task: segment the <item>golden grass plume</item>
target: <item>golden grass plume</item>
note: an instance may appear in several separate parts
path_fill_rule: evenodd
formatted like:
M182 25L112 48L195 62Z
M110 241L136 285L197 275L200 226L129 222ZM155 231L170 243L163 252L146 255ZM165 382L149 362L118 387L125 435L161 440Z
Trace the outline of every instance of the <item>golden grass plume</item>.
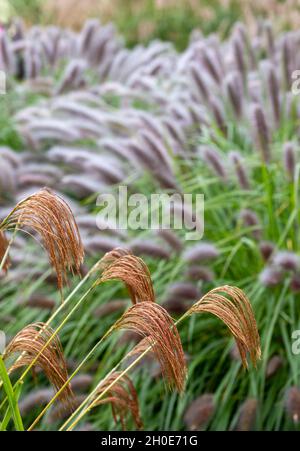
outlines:
M106 254L100 262L100 270L102 267L102 273L96 284L99 284L111 280L119 280L123 282L128 290L131 299L133 304L146 301L155 302L155 296L150 273L148 267L142 259L132 254L128 250L118 248Z
M116 379L120 376L121 372L113 372L110 376L101 383L96 393L96 401L94 406L110 403L111 405L114 421L117 423L119 417L123 430L126 430L126 417L128 413L130 413L134 421L137 428L141 429L143 425L140 415L138 399L135 388L130 378L124 374L117 382ZM107 391L105 397L97 401L97 397L102 394L106 389ZM109 388L112 383L115 384Z
M196 303L192 307L189 311L189 314L207 312L216 316L225 323L235 338L242 360L243 366L247 368L247 352L249 354L254 366L261 355L260 340L256 322L251 305L249 300L243 291L237 287L225 285L211 290L206 294Z
M80 266L83 260L84 252L78 228L71 210L64 200L48 188L44 188L20 202L0 224L0 229L3 233L4 230L16 228L22 230L30 230L35 232L41 237L43 245L48 253L50 261L56 272L59 290L67 280L67 270L78 273L80 272Z
M3 269L5 273L8 270L10 263L8 256L6 256L6 254L8 246L8 241L3 231L0 230L0 264L2 261L4 257L5 259L2 269Z
M161 306L152 302L139 302L128 309L118 321L114 325L113 329L125 329L133 331L144 337L142 346L144 350L146 342L152 347L153 352L161 365L162 373L170 388L175 387L179 392L183 391L187 372L186 367L185 358L179 334L175 325L172 319L166 310Z
M59 339L56 335L49 344L45 347L46 344L53 334L53 330L44 323L35 323L27 326L20 331L11 341L8 345L5 351L4 358L6 359L16 353L21 353L20 357L12 365L8 370L13 371L21 367L29 365L39 355L34 366L42 369L49 381L58 392L68 379L68 375L66 363L64 356L62 347ZM68 405L72 404L73 396L70 384L68 384L58 397L63 403Z

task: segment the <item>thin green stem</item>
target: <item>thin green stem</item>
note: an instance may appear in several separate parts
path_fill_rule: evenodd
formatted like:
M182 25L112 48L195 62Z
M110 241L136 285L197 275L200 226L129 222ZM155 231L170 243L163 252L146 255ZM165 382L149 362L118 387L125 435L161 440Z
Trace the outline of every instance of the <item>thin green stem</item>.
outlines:
M2 357L0 354L0 376L3 382L4 389L6 393L12 416L14 421L15 427L18 431L24 431L24 428L22 420L19 409L18 404L17 398L15 394L9 377Z

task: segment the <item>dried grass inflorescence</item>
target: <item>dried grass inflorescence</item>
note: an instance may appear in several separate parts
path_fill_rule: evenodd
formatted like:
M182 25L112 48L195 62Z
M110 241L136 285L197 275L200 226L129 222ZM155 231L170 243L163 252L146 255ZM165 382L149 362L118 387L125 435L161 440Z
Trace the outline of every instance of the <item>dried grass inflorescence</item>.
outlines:
M84 252L77 225L71 210L64 200L47 188L43 189L21 201L16 206L0 225L0 230L4 230L16 228L22 230L30 230L37 234L41 237L43 245L48 253L50 261L56 272L59 290L67 280L67 270L80 274L80 266L83 260Z
M152 345L152 349L162 368L162 373L170 388L175 387L179 392L183 391L187 372L186 367L185 358L179 334L173 320L165 309L159 305L152 302L141 302L134 305L126 311L120 319L114 324L114 329L126 329L136 332L144 338L143 343L143 348L147 340L149 348Z
M138 399L135 388L131 380L127 375L123 375L117 382L116 379L122 374L118 372L114 372L106 379L100 385L96 393L96 401L94 406L110 403L111 405L113 416L116 423L120 420L123 430L126 430L126 417L128 413L130 413L134 421L137 428L142 429L143 425L140 415ZM106 390L105 397L97 400L97 398Z
M242 290L236 287L226 285L213 289L206 294L189 310L190 314L206 312L211 313L221 319L227 326L235 338L241 357L244 367L247 367L247 353L248 351L254 366L261 355L260 341L256 323L252 308L249 300Z
M104 257L100 262L100 266L103 270L100 278L98 279L97 284L111 280L119 280L123 281L127 288L133 304L146 301L155 302L155 296L150 273L147 266L142 259L129 253L125 250L116 249L104 256Z
M44 323L36 323L27 326L20 331L10 342L5 351L4 357L5 359L16 353L21 353L20 357L10 366L10 372L24 366L30 365L35 358L38 357L34 366L41 368L50 382L58 392L68 379L67 369L62 347L59 339L56 335L49 344L45 346L53 334L53 330ZM65 405L72 405L73 395L70 384L67 384L65 388L58 397Z
M0 229L0 265L2 261L5 257L5 260L3 264L3 269L6 273L9 267L10 263L8 256L6 254L8 246L8 241L4 233Z

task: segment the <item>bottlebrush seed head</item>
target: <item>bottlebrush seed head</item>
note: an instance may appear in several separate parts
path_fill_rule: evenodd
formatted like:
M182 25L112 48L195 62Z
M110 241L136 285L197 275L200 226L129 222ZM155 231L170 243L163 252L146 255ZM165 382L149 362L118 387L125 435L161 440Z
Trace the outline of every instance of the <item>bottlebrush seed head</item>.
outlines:
M292 252L288 251L281 251L276 254L275 255L272 260L273 264L285 270L290 271L296 272L299 269L300 265L300 257L296 254Z
M215 410L214 402L214 398L213 394L207 393L197 398L190 404L185 412L184 417L184 422L188 430L193 431L197 430L201 430L209 421L213 415Z
M294 386L288 389L286 393L285 402L285 406L288 417L293 420L294 423L299 423L300 419L300 391L298 387Z
M281 283L283 279L283 271L280 269L272 266L268 266L263 269L259 275L259 279L262 284L263 285L267 287L272 287L277 285Z
M246 168L244 164L241 156L239 152L233 151L229 153L229 158L233 165L239 184L241 188L247 190L250 188L250 184Z
M261 153L262 158L265 163L269 163L271 159L270 146L270 133L268 124L266 118L265 114L262 108L259 104L255 104L252 108L252 115L254 131L258 147Z
M275 250L275 244L269 241L261 241L259 244L259 249L264 260L264 261L268 261Z
M283 151L283 155L284 167L287 175L290 181L294 181L296 162L296 152L294 143L290 142L288 142L284 144Z

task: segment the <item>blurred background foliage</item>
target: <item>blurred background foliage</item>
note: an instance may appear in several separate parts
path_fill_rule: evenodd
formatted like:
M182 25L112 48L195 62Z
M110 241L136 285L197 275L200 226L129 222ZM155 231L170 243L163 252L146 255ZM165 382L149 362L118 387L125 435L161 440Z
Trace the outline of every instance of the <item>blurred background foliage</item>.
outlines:
M246 23L249 29L254 31L257 26L257 17L266 18L272 20L276 27L282 30L299 27L300 21L300 2L296 0L233 0L83 0L0 0L0 17L2 21L8 21L10 17L17 15L22 17L29 24L47 24L52 23L63 26L78 29L88 17L98 17L103 23L113 21L120 32L125 38L128 46L134 46L137 42L144 43L156 38L173 42L180 51L187 45L191 30L199 28L205 34L216 32L222 37L227 37L236 20L241 20Z

